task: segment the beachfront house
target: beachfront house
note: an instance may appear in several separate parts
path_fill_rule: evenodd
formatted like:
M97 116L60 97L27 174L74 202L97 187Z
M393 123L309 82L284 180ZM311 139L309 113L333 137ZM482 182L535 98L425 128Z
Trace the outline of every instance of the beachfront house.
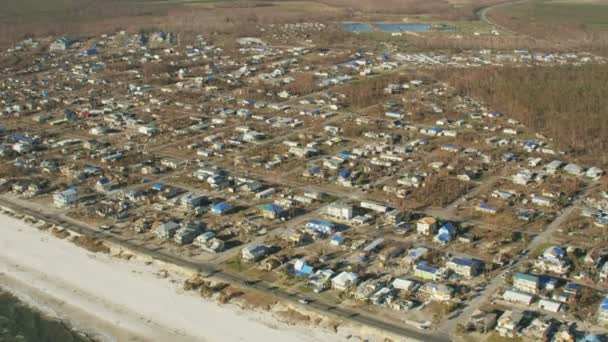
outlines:
M171 221L159 225L156 232L157 238L162 239L168 239L174 236L175 232L179 229L180 225L178 223Z
M77 203L79 196L78 191L74 188L70 188L62 192L58 192L53 195L53 199L55 206L60 208L65 207L71 206Z
M349 290L352 286L356 286L359 282L359 277L357 273L351 272L345 272L347 271L341 273L335 277L331 280L332 286L335 289L339 291L345 291Z
M244 261L249 262L255 262L261 259L266 256L270 253L270 249L266 246L260 245L249 245L251 246L244 247L241 251L241 256Z

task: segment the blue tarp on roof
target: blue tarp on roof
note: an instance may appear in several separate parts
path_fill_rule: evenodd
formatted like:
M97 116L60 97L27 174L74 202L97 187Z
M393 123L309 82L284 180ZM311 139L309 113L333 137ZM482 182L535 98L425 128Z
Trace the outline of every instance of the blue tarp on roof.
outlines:
M296 276L308 276L312 274L314 270L312 266L309 265L304 262L297 262L295 263L293 271Z
M436 235L434 239L436 241L446 243L450 242L452 239L452 235L451 235L447 233L441 233L437 235Z
M221 202L211 207L211 211L215 213L223 213L228 211L232 209L232 206L229 204L225 202Z
M441 234L441 233L445 233L453 236L456 232L456 229L452 223L448 222L441 226L438 232Z
M600 304L600 310L603 311L608 311L608 296L606 296L602 302Z
M161 191L165 189L165 185L164 185L160 183L155 183L154 185L153 183L152 189L156 190Z
M335 227L336 226L332 223L327 221L315 220L311 220L306 224L306 228L312 231L319 232L319 233L328 234L332 233Z
M495 211L496 209L496 208L485 203L481 203L479 206L479 208L486 210Z
M36 137L32 138L21 135L13 135L12 137L11 135L11 140L15 141L20 142L26 143L34 145L39 143L39 138Z
M283 211L283 209L281 206L274 204L264 204L257 207L264 211L274 212L275 213L279 213Z
M456 264L462 266L466 266L471 267L481 263L480 262L480 261L474 259L466 258L458 258L456 257L451 260L451 261Z
M425 264L420 263L416 265L416 269L420 271L435 274L438 270L439 269L429 266L428 266Z
M344 242L344 237L338 235L333 237L332 237L331 241L336 241L334 242L340 243Z
M346 170L342 170L339 174L339 177L344 179L347 178L351 175L352 171L349 169L344 169Z
M93 49L89 49L81 51L81 55L88 56L96 55L98 54L98 50L95 48L91 48Z

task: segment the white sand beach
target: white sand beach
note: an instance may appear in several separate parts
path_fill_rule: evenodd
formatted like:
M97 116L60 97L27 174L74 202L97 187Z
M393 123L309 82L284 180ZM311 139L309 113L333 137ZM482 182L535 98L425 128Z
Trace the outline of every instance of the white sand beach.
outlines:
M181 282L158 278L155 274L161 268L138 261L127 261L102 254L94 254L9 216L0 215L0 285L28 302L57 317L68 320L77 328L87 332L93 332L103 340L130 341L252 341L276 342L293 341L337 341L345 338L321 328L288 325L274 320L271 313L243 310L234 305L222 305L181 290Z

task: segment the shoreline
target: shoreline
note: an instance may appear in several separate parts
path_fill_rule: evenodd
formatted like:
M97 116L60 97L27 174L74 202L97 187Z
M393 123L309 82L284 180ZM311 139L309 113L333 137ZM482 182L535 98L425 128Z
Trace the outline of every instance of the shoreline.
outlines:
M0 221L0 285L28 304L54 318L70 322L70 326L94 339L105 341L225 341L335 341L344 340L341 336L325 331L320 326L313 329L307 326L290 325L279 321L269 313L243 310L232 304L219 304L179 289L184 279L172 272L170 279L160 279L156 274L160 269L155 264L148 265L136 260L127 261L104 254L95 254L17 219L1 214Z
M103 322L93 316L39 290L24 282L10 276L5 273L0 273L0 291L3 291L15 297L23 305L39 313L46 319L55 321L60 323L68 329L89 341L113 341L124 340L137 341L127 332L121 331L115 327L109 326L102 328ZM104 331L112 331L111 335L104 333ZM95 330L92 326L96 326Z

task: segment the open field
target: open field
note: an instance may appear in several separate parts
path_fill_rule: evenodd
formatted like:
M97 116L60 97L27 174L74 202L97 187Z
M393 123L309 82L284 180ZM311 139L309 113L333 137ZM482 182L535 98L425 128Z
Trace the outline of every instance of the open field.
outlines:
M498 7L489 11L488 16L493 22L521 33L537 38L550 41L557 46L573 46L605 53L608 46L608 5L605 1L565 0L554 1L548 0L534 0Z
M204 32L232 36L259 35L255 25L264 24L313 21L333 23L345 20L407 22L439 22L456 27L464 32L487 31L488 26L477 19L476 13L479 9L500 2L500 0L478 0L456 3L441 0L427 1L414 0L404 1L383 0L379 1L308 0L294 1L214 0L114 0L101 2L90 0L77 1L71 0L27 0L12 4L0 14L0 45L7 45L27 36L43 36L69 34L75 36L90 36L122 29L133 31L156 29L183 33Z

